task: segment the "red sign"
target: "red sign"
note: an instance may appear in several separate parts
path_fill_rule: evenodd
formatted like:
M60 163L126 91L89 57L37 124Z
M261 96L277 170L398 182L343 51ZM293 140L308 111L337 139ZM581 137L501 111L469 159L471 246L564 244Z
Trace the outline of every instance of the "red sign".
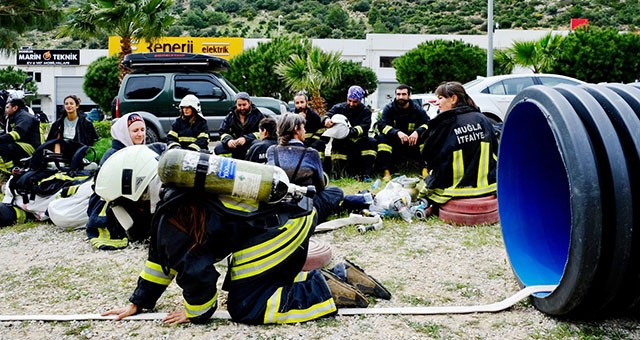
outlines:
M583 25L588 26L588 19L584 18L572 18L571 21L571 30L575 30L578 27Z

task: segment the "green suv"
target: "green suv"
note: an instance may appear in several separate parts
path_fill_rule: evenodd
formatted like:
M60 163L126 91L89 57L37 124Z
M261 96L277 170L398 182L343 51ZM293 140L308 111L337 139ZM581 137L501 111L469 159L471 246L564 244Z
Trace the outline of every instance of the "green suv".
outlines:
M114 103L113 119L131 112L137 112L144 118L147 126L147 140L152 141L165 140L172 123L179 114L179 103L186 94L196 95L200 100L203 114L207 120L212 139L218 138L218 131L222 122L235 102L235 95L239 90L218 73L229 69L229 64L226 60L208 55L184 53L136 53L125 56L123 65L133 71L124 78ZM268 97L252 97L252 102L265 114L273 115L287 112L287 104L280 100Z

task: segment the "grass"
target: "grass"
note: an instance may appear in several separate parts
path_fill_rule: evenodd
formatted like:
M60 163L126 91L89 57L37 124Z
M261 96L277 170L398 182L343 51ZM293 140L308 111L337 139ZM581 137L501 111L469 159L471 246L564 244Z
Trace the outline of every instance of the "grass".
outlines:
M429 338L438 339L442 338L443 335L442 332L449 329L445 326L443 326L433 322L424 322L406 321L407 326L408 326L417 332L423 334L427 335Z

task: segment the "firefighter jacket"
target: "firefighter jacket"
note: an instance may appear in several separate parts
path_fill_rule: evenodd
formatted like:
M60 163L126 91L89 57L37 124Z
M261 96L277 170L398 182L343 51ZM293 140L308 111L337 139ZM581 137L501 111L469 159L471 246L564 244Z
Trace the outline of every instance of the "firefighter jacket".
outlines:
M6 133L0 136L0 143L15 143L21 147L24 151L30 155L32 155L35 150L41 143L41 138L39 126L39 120L28 112L26 109L21 109L8 118Z
M246 115L244 124L243 125L236 110L236 106L233 106L231 110L224 120L219 130L221 142L226 148L229 141L241 137L245 137L246 141L245 145L250 146L253 141L259 138L259 123L261 119L265 118L261 111L253 104L251 106L251 111Z
M85 114L78 111L77 118L78 121L75 128L75 136L72 140L84 145L92 146L99 138L92 122L86 118ZM64 120L67 116L66 112L52 124L51 128L46 140L61 139L64 133Z
M305 121L305 129L306 133L305 136L305 140L313 141L320 139L321 134L326 130L322 124L322 119L316 111L309 107L307 107L304 111L306 123ZM297 111L296 111L296 113L302 113Z
M195 121L191 124L190 119L186 119L181 116L179 117L172 123L172 127L167 136L168 148L178 147L197 151L204 150L208 150L209 138L209 131L206 119L203 118L198 115L195 115Z
M371 126L371 120L372 112L363 104L361 103L353 109L345 102L333 106L322 121L323 125L327 118L330 118L336 114L342 114L350 121L351 126L348 138L357 139L364 137L368 137L368 132Z
M377 123L377 128L379 133L383 134L389 138L397 138L398 131L401 131L410 136L415 130L418 134L421 138L427 130L427 124L429 120L429 117L422 107L411 100L409 102L409 107L405 109L397 105L395 100L383 107L381 118Z
M428 136L425 142L422 156L431 172L426 179L427 191L427 197L437 203L444 203L454 197L470 197L487 195L496 192L496 171L498 142L492 125L487 118L475 109L468 106L462 106L441 113L429 122Z

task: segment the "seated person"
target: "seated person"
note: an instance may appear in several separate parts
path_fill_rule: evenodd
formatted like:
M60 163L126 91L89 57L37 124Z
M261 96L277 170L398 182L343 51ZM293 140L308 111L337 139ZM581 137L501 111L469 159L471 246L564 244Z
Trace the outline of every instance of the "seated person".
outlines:
M188 94L180 101L180 113L179 117L175 119L169 132L167 138L168 148L177 148L190 149L196 151L204 150L208 151L209 137L209 131L207 122L202 113L201 106L199 99L194 95Z
M262 113L251 101L249 94L245 92L239 92L236 96L236 105L232 107L229 113L225 118L219 130L221 142L215 147L214 152L217 155L244 160L247 151L253 142L258 138L259 122L265 117Z
M14 98L9 100L5 106L5 113L7 117L6 130L0 137L0 170L10 174L12 168L21 164L21 160L31 156L40 144L41 137L39 126L40 122L37 118L28 112L24 101L18 98Z
M422 156L430 172L425 179L426 187L420 193L438 206L453 198L464 198L489 195L496 193L496 174L498 142L492 124L482 113L460 83L456 82L447 82L440 85L436 90L437 99L436 104L439 108L439 114L428 123L427 137L423 147Z
M265 117L260 121L259 128L259 137L260 141L255 141L251 146L247 152L246 159L247 160L258 163L267 163L267 156L266 152L269 147L277 144L276 122L273 117Z
M316 195L313 200L313 204L318 213L318 223L324 222L330 215L338 212L340 203L345 195L341 188L333 186L326 186L325 178L319 154L315 149L306 147L303 143L305 139L305 120L300 114L286 113L279 118L277 131L279 140L278 145L267 149L268 164L279 166L286 172L291 182L300 186L314 185L316 189Z
M78 110L80 105L80 99L74 95L70 95L64 98L64 105L65 111L63 115L52 124L50 131L47 137L47 141L54 140L70 140L83 145L92 146L99 138L91 121L87 119L84 113ZM54 144L53 151L56 153L61 153L65 150L60 150L64 144ZM72 150L66 154L73 154Z

